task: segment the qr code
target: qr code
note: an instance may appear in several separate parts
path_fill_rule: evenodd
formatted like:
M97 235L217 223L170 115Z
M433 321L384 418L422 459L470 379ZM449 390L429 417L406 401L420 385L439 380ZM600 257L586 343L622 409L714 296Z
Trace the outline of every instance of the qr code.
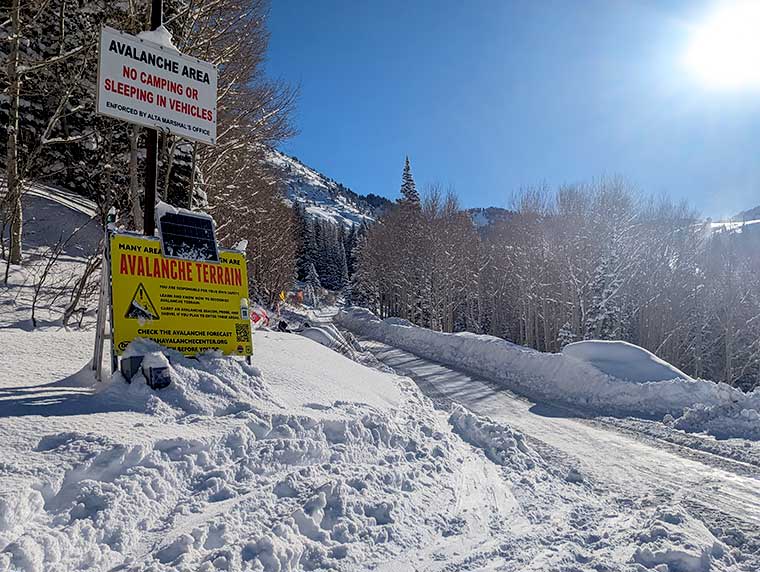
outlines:
M237 342L250 342L250 335L251 331L250 329L250 325L246 323L247 324L236 324L236 332Z

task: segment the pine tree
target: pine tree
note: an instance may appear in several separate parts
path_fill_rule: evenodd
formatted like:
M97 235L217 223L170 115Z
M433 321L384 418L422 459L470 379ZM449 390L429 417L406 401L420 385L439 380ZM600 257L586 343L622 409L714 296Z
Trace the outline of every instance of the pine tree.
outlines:
M407 155L402 177L401 196L399 200L399 204L419 208L421 203L420 196L416 189L416 186L411 171L410 161Z
M592 297L590 310L586 318L586 339L598 339L605 340L620 339L622 335L622 317L623 313L619 293L621 285L621 280L617 273L618 262L617 249L613 247L612 252L603 256L601 262L597 268L591 286Z
M366 307L376 312L380 312L379 303L379 285L376 278L377 270L377 263L372 256L374 250L368 239L368 233L359 233L356 245L354 249L354 256L356 260L356 271L353 275L351 281L351 303L357 305Z
M324 242L323 238L324 234L321 219L317 218L312 218L308 225L309 231L309 235L307 247L307 253L310 264L313 264L322 277L324 269ZM306 274L308 274L308 265Z
M305 283L312 286L316 289L322 288L322 286L319 275L313 263L309 265L309 269L306 276Z
M293 206L296 238L298 243L297 258L297 278L300 280L305 280L312 262L312 257L316 249L313 240L312 226L307 217L305 206L300 201L296 201Z
M339 271L337 285L337 289L342 291L350 285L349 275L347 261L347 257L345 247L342 241L339 241L338 246L339 246L338 269Z
M559 331L557 337L557 343L560 349L564 348L564 347L573 342L577 341L577 337L572 330L572 327L569 321L566 321Z
M346 258L347 270L349 278L355 273L356 261L354 250L356 246L360 227L357 225L352 225L344 234L344 246Z
M318 292L322 287L319 275L313 263L311 263L305 280L306 286L305 299L307 303L315 307L317 307L319 303L319 297Z

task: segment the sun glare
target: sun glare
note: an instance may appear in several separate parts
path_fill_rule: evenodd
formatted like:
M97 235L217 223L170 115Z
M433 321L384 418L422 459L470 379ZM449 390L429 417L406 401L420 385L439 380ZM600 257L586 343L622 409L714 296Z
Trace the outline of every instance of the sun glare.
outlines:
M728 2L723 2L699 24L695 27L686 56L686 65L706 86L723 89L760 88L760 0L735 0Z

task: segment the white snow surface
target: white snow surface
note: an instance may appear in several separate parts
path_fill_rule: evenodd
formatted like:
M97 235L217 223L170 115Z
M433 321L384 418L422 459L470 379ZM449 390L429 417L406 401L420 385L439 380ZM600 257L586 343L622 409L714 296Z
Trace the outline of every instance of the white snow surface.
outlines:
M722 231L731 231L741 233L743 229L748 228L759 223L760 223L760 220L747 220L745 221L719 221L710 223L711 230L719 232Z
M569 512L583 530L582 535L593 546L599 537L597 506L605 513L601 520L632 533L636 547L628 570L760 570L760 485L757 468L760 464L757 444L743 440L717 441L710 436L686 434L670 429L659 422L580 415L577 410L520 397L488 379L418 356L413 353L364 337L360 343L384 364L412 378L426 395L439 404L451 404L453 415L465 406L478 417L471 426L481 428L462 437L473 444L480 435L492 435L497 438L481 447L495 446L501 439L497 427L505 425L522 436L532 451L541 453L537 462L577 489L592 489L595 499L582 507L576 504ZM604 570L613 558L600 566L579 553L574 564L546 566L546 570ZM551 500L555 516L563 512L561 497ZM625 521L616 523L614 515L620 507L626 507ZM604 531L600 543L618 542ZM748 461L737 464L730 460L734 456ZM573 489L563 488L561 496Z
M410 379L390 373L354 339L312 313L305 317L328 339L350 345L352 360L301 335L258 330L254 334L254 364L209 353L192 360L141 339L128 352L146 355L149 364L169 366L171 386L157 392L149 389L140 373L128 385L119 373L99 385L89 369L93 343L92 316L86 312L79 328L61 328L58 289L95 249L102 233L76 203L47 196L28 196L25 205L25 267L11 267L9 287L0 291L0 570L16 572L214 570L284 572L318 570L399 572L530 571L679 571L755 572L760 564L758 501L751 491L756 480L687 460L676 461L666 452L562 416L539 416L501 390L402 352L398 357L399 372L410 366L416 379L454 388L460 404L446 407L425 397ZM59 265L34 329L28 321L30 292L40 252L65 229L86 225ZM704 514L684 506L695 499L712 508ZM393 327L411 329L410 324L396 320ZM357 363L377 364L385 373ZM730 515L706 519L724 510Z
M184 214L197 217L202 217L211 220L213 223L213 218L206 212L198 210L191 210L184 208L175 206L160 200L157 200L155 207L155 218L156 226L160 228L160 221L163 216L167 214Z
M119 374L102 386L95 385L83 360L92 347L64 331L29 332L2 330L4 347L14 360L31 357L30 341L39 334L72 345L55 358L81 370L76 376L35 384L3 376L0 427L4 445L0 483L0 569L31 571L94 569L210 570L225 569L282 570L350 568L392 542L396 551L410 541L404 529L423 497L404 499L400 491L433 488L439 472L452 472L454 436L432 438L433 433L445 431L445 421L428 409L401 379L365 368L294 334L256 333L257 350L267 356L256 368L235 359L208 355L194 361L145 341L135 342L128 352L158 357L162 351L171 361L172 385L156 393L147 387L140 373L127 385Z
M368 369L297 334L258 331L254 336L256 365L208 353L193 361L144 339L133 343L127 353L147 355L150 362L170 365L172 384L159 392L148 389L140 373L127 385L119 373L104 385L93 382L87 363L92 335L47 327L33 332L0 328L0 342L9 361L0 378L0 439L3 445L0 469L0 569L27 572L78 570L241 570L293 572L304 570L474 570L543 571L655 569L655 564L697 560L702 567L683 570L740 570L734 552L688 515L661 535L658 513L614 507L579 475L538 452L524 435L508 425L454 405L449 413L435 409L408 379ZM37 344L55 344L56 360L34 360ZM36 371L23 376L24 363L35 361ZM680 515L677 503L661 508Z
M639 534L640 545L634 555L634 560L647 569L663 570L681 572L708 572L711 568L714 557L722 558L726 551L726 546L719 542L703 523L689 516L687 512L679 508L669 508L657 510L646 530Z
M137 37L142 40L150 42L162 47L178 52L180 52L173 43L172 40L172 33L162 24L156 30L143 31L137 34Z
M671 380L675 379L692 380L688 375L646 350L628 342L617 341L587 340L569 344L562 349L562 354L591 365L602 372L617 379L637 383L641 383Z
M567 353L555 354L543 353L491 336L468 333L451 334L431 331L396 319L382 320L364 308L352 308L336 316L337 322L357 333L415 353L420 356L474 372L505 384L509 388L531 397L578 406L610 415L633 415L646 417L685 416L681 428L693 431L709 431L724 437L758 438L757 424L753 421L760 408L760 392L744 393L725 384L692 379L644 350L628 344L595 342L578 344ZM609 374L615 373L635 381L631 382ZM650 371L654 380L644 381Z

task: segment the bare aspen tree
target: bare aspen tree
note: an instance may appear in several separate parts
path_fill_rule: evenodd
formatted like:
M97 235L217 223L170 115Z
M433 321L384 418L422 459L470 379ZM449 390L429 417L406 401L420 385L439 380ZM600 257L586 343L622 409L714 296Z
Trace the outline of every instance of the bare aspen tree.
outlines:
M640 345L692 374L749 388L757 385L760 374L760 255L757 247L760 225L746 227L740 232L714 232L685 204L674 204L666 198L645 196L616 178L585 185L565 186L554 193L545 187L527 188L513 196L513 210L478 231L453 200L444 198L440 185L430 188L422 204L421 220L415 221L413 231L403 228L414 221L400 215L396 207L371 228L360 248L356 289L363 302L383 316L399 316L430 328L447 331L469 330L493 334L544 351L560 351L565 344L582 339L621 339ZM414 249L409 244L410 231L421 237ZM415 313L412 300L423 300L422 313ZM421 284L412 279L421 271L424 280Z
M21 41L25 34L39 24L40 19L47 14L47 2L37 1L24 6L30 17L22 21L21 0L12 0L9 9L9 17L3 26L8 26L7 39L9 46L3 74L9 101L5 140L6 152L6 176L7 192L5 200L5 211L10 221L10 232L9 263L20 264L22 259L23 213L21 201L24 180L33 168L41 146L78 141L78 138L51 137L53 130L65 114L66 105L85 64L84 59L75 66L71 66L72 58L86 52L91 46L79 45L66 50L64 46L66 39L66 2L62 1L56 13L58 36L54 39L58 47L56 53L37 58L21 57ZM19 151L20 121L20 102L22 85L30 75L47 72L50 68L68 65L73 69L67 77L74 78L66 83L49 107L53 110L47 119L45 126L22 165Z
M9 118L7 127L6 170L7 195L5 200L7 213L10 219L10 242L8 263L20 265L22 252L22 208L21 204L22 184L19 178L18 155L19 100L20 96L19 49L21 28L20 15L20 0L12 0L10 11L11 28L10 33L10 51L6 68L10 104L9 109ZM7 284L7 271L5 280Z

